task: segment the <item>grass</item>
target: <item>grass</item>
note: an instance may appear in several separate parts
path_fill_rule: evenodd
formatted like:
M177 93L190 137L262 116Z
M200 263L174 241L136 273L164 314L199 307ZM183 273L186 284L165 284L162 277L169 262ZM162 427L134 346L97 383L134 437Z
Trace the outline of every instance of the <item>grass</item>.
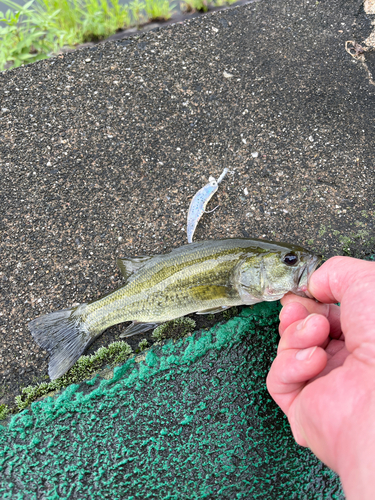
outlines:
M16 4L10 0L5 0L7 5L19 10L14 11L8 10L5 16L1 13L0 20L7 24L5 27L0 27L0 70L4 69L7 62L11 61L14 68L22 64L36 61L45 58L50 54L58 51L60 47L66 43L67 37L65 33L58 28L58 17L59 11L41 14L41 13L30 8L34 0L32 0L23 6Z
M145 0L145 6L144 8L149 19L157 21L161 20L165 20L169 19L172 15L173 9L173 5L169 5L169 0Z
M118 0L31 0L23 6L16 3L12 0L3 0L5 4L11 8L4 14L0 12L0 20L5 23L6 27L0 27L0 70L10 67L14 67L44 59L58 52L65 46L72 47L85 42L102 40L122 29L155 19L170 19L172 11L167 0L135 0L129 5L121 5Z
M214 0L213 2L209 0L185 0L182 2L183 8L186 12L207 12L210 6L213 5L217 7L225 5L230 5L236 2L238 0Z
M31 0L22 6L11 0L3 0L4 4L11 8L4 14L0 11L0 20L6 25L0 27L0 71L44 59L56 54L64 47L73 47L86 42L96 42L107 38L120 30L139 25L151 21L167 20L172 16L174 5L167 0L133 0L127 5L121 5L119 0ZM235 0L184 0L183 9L188 12L193 11L207 11L209 5L215 5L232 4Z
M54 12L58 12L55 28L67 34L67 44L73 44L89 41L97 41L106 38L118 30L131 24L131 19L129 8L120 5L118 0L112 0L110 5L107 0L38 0L38 5L47 16L53 16Z

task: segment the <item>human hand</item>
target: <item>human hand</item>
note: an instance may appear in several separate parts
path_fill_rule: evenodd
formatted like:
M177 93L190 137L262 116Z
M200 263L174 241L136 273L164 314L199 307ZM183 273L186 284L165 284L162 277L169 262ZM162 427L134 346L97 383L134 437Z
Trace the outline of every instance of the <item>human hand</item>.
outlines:
M347 498L358 500L375 499L375 264L347 257L335 257L330 259L311 276L308 290L319 302L289 293L283 298L279 330L281 336L277 354L267 378L267 387L272 397L288 417L293 434L298 444L309 447L319 458L340 475Z

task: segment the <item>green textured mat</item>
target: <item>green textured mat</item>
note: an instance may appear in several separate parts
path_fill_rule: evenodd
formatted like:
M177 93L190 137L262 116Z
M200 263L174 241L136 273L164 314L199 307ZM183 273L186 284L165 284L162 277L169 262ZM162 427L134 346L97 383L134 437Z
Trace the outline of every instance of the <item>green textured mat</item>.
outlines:
M338 478L309 451L295 444L286 419L268 395L265 384L266 375L276 351L279 305L271 303L248 308L225 324L181 340L152 348L140 364L132 359L116 370L112 380L96 378L89 382L70 386L57 397L32 404L31 408L12 418L7 427L0 427L0 495L2 499L177 499L271 499L345 499Z

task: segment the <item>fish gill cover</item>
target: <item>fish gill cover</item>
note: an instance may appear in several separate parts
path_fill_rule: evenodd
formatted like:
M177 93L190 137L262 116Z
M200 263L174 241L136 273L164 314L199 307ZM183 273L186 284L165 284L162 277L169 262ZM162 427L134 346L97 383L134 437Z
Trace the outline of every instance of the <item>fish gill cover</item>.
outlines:
M150 349L143 362L137 364L133 358L115 370L113 378L108 380L97 377L85 383L72 385L56 397L33 403L31 408L12 418L6 427L0 427L0 498L5 499L163 499L167 500L200 499L344 499L338 476L323 465L310 451L295 444L287 420L266 392L265 379L276 350L279 305L275 303L262 303L242 311L240 315L207 331L197 332L189 337Z

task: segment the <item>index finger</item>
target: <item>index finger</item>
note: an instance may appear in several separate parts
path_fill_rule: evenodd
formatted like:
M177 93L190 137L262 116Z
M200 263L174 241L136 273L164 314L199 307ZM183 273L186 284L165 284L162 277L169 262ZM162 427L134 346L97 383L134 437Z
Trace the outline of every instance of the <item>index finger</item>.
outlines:
M284 307L290 304L300 304L306 308L308 314L320 314L326 317L330 324L330 336L333 338L338 338L342 335L340 317L340 307L335 304L324 304L311 299L298 296L292 293L288 293L280 300L283 308L280 314L280 325L279 330L281 335L287 326L298 319L300 319L295 317L295 312L292 305L286 308Z

